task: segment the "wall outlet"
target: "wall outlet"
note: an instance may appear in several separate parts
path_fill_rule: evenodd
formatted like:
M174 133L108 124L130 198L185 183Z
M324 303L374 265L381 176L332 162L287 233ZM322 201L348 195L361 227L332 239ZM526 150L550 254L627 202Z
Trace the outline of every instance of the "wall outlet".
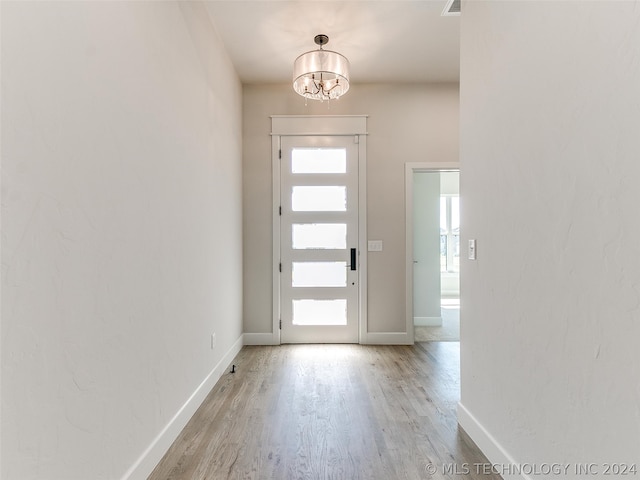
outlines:
M211 344L211 349L214 349L216 345L216 335L217 334L213 333L211 335L211 341L210 346Z

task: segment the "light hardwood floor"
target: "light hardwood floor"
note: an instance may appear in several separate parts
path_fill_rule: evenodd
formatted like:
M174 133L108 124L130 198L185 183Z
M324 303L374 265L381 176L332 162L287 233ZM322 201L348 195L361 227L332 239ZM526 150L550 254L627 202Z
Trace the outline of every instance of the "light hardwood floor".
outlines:
M455 409L459 398L459 344L455 342L432 342L412 346L286 345L274 347L244 347L235 359L236 373L224 375L151 475L149 480L280 479L390 480L401 479L500 479L499 475L476 475L474 464L483 464L487 461L470 439L457 425Z

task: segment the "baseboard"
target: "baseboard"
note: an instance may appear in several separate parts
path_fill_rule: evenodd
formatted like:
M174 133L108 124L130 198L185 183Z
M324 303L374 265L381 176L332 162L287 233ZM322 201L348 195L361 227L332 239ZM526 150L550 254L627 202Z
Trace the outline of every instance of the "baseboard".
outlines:
M275 335L271 333L244 333L243 338L244 345L278 345L279 343L276 339Z
M412 344L408 334L404 332L381 332L377 333L367 332L366 339L362 339L361 344L368 344L393 345L405 345ZM245 333L243 336L243 341L244 345L280 345L276 338L272 333Z
M443 326L443 321L441 316L436 317L413 317L414 326Z
M243 338L242 334L225 355L212 370L168 423L134 464L123 476L121 480L146 480L153 470L188 422L235 357L240 351L243 345Z
M513 458L502 446L462 403L459 403L457 410L458 423L475 443L482 452L487 458L491 464L495 465L504 480L533 480L530 476L523 473L519 474L509 474L509 472L516 472L518 464ZM515 468L509 468L510 466Z
M379 345L410 345L413 343L412 340L406 332L367 332L366 344Z

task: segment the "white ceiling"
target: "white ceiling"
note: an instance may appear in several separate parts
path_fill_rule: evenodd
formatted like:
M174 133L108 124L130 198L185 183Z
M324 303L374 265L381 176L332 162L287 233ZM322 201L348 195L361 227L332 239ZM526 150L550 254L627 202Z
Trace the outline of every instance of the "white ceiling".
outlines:
M313 40L315 35L321 33L328 35L330 40L325 49L337 51L347 57L351 64L351 79L352 83L435 82L457 82L459 78L459 16L441 16L447 0L314 1L310 0L287 1L277 0L211 0L206 3L209 14L225 45L243 83L283 83L291 81L293 60L300 54L317 48Z

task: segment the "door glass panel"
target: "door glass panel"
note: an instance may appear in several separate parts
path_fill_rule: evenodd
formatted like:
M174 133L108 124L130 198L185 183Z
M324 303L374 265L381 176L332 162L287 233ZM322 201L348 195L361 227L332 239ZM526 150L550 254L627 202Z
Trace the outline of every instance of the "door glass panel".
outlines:
M293 262L292 275L292 287L345 287L347 282L347 277L346 262Z
M292 173L297 174L330 173L346 173L346 149L342 148L294 148L292 151Z
M292 210L301 212L320 211L346 211L346 186L292 186Z
M292 245L294 249L346 249L347 224L292 224Z
M293 300L293 325L347 325L347 299L319 300L305 299L303 300Z

